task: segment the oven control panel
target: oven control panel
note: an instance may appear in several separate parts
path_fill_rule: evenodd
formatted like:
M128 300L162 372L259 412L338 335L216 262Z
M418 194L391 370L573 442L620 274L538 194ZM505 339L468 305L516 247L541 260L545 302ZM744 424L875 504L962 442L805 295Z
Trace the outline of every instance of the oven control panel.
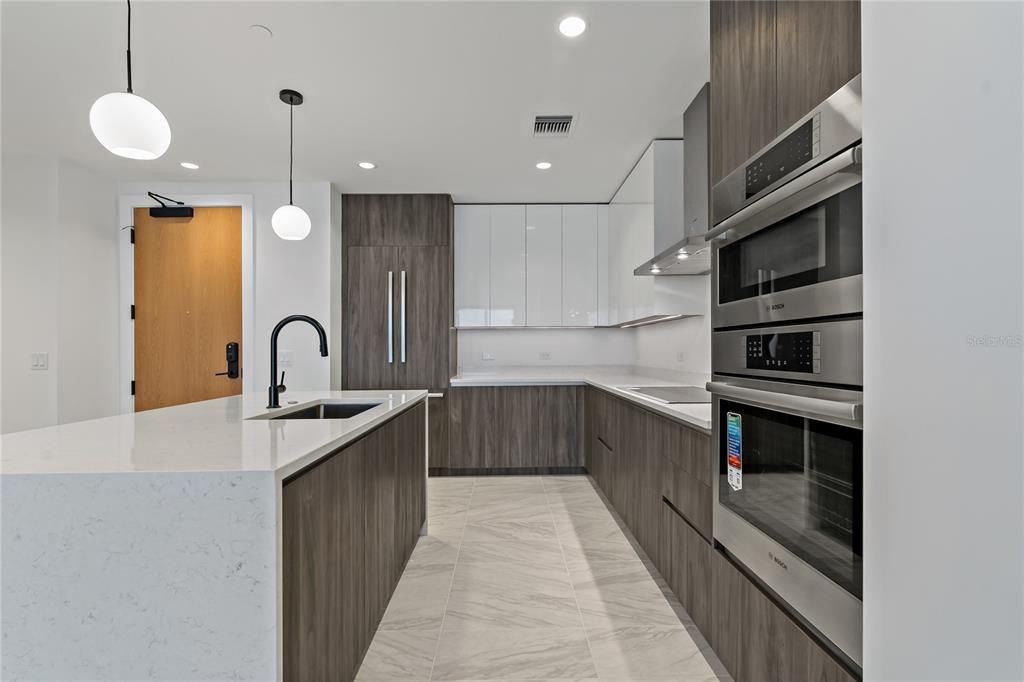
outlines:
M762 334L745 334L746 369L798 372L816 374L821 373L821 331L801 331L797 332Z
M818 113L745 167L745 198L749 199L811 159L816 157L820 154L821 122L821 114Z

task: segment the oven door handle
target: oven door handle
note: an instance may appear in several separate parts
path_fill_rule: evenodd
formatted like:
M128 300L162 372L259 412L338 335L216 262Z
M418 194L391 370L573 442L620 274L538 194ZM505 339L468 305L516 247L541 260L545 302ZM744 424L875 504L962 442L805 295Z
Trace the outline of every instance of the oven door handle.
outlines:
M713 381L706 384L706 389L712 393L727 398L758 403L765 406L827 418L858 422L862 420L863 403L841 401L780 393L738 386L723 382Z
M841 153L766 195L757 201L739 211L705 233L704 237L706 241L711 241L754 215L782 202L813 185L851 167L860 166L862 162L862 144Z

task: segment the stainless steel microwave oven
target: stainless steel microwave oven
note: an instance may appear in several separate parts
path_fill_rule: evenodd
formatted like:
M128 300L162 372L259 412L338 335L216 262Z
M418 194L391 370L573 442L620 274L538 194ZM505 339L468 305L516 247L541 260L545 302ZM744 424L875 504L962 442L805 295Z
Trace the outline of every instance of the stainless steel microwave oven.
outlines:
M862 313L862 155L860 123L860 79L859 75L777 139L774 143L712 188L716 224L706 236L714 242L712 315L715 326L733 326Z

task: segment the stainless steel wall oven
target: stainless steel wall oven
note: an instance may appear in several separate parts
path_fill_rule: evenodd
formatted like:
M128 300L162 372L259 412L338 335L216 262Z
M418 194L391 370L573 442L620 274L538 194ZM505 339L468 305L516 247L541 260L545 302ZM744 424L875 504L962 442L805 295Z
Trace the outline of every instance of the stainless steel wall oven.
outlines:
M713 241L712 348L713 442L718 454L718 479L715 488L714 538L719 545L855 666L861 664L862 629L863 372L862 325L863 304L860 91L859 76L712 189L715 226L707 235Z

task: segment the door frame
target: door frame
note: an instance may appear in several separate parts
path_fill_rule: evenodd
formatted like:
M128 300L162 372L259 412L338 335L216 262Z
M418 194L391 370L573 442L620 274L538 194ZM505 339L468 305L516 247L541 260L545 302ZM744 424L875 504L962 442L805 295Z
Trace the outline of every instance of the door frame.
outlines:
M119 311L119 356L120 378L119 399L121 413L134 413L134 397L131 393L131 383L135 375L134 350L134 323L129 312L134 300L134 253L129 226L134 225L134 208L152 208L154 201L146 195L120 194L118 200ZM254 199L252 194L175 194L175 198L195 207L239 206L241 210L242 250L242 383L243 393L252 389L247 385L254 379L244 371L254 366L254 351L253 346L255 317L254 302Z

